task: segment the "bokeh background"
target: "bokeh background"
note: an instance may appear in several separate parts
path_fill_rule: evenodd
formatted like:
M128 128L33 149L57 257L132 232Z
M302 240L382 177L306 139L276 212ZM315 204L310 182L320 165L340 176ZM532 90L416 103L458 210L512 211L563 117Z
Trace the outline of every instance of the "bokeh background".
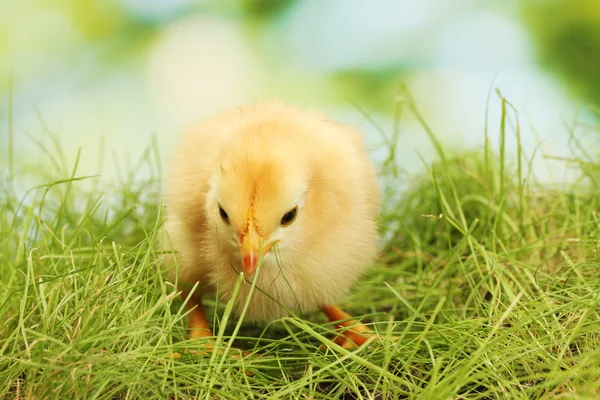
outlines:
M336 119L358 125L363 130L376 158L380 134L356 104L387 132L393 130L395 110L403 99L398 90L402 83L408 87L425 119L447 147L480 149L484 140L487 98L491 88L498 88L518 111L525 153L531 155L536 147L541 155L567 156L573 147L572 128L586 149L597 149L596 106L600 100L600 2L596 0L484 1L474 0L212 0L3 0L0 9L0 96L1 168L8 167L8 131L13 131L16 165L43 170L46 158L36 140L43 144L58 136L66 159L72 162L81 147L80 174L96 173L100 164L106 180L115 175L115 157L132 165L155 136L161 156L167 159L183 127L224 107L235 106L259 99L276 99L323 110ZM400 127L399 165L410 171L420 170L435 156L431 143L414 117L405 112ZM534 165L540 179L563 179L565 164L542 158ZM489 105L488 134L497 148L501 100L493 91ZM513 151L516 146L512 133L507 144ZM510 125L517 123L513 112Z

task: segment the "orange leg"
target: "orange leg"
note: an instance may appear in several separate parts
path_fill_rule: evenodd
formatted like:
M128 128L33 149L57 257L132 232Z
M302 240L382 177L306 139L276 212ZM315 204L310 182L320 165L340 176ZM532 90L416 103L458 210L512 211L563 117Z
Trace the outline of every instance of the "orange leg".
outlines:
M202 304L201 296L192 295L185 306L186 311L189 311L188 318L189 326L190 330L189 339L203 338L213 336ZM184 290L181 295L182 299L184 300L189 296L189 292Z
M188 321L190 330L189 337L190 340L194 339L209 338L212 334L202 303L201 296L192 294L191 297L189 291L183 289L181 295L182 300L185 300L190 297L185 306L185 310L188 311ZM207 352L212 351L214 347L212 340L208 339L203 345ZM176 359L181 357L181 353L174 353L173 355ZM196 351L192 351L191 354L199 354L200 352ZM184 353L188 353L187 349Z
M189 336L189 340L197 339L201 339L205 338L205 341L202 345L204 352L191 351L192 354L209 353L214 351L214 343L211 337L213 335L202 304L202 299L200 295L192 294L185 306L185 310L188 311L188 319L190 331ZM181 296L184 301L188 298L189 294L188 290L182 290ZM178 358L182 354L176 353L173 355ZM231 356L236 357L233 353Z
M337 330L339 331L338 334L333 341L344 348L349 349L363 345L369 338L376 335L364 324L355 320L347 313L342 310L338 307L333 305L326 305L321 307L321 311L327 316L330 322L334 322ZM343 320L345 322L336 322Z

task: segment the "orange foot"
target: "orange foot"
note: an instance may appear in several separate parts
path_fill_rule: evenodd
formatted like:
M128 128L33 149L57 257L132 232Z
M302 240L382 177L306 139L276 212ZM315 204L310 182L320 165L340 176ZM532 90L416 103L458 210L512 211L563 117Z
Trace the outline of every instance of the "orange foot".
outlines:
M190 340L197 339L202 339L204 343L201 343L202 349L203 350L185 351L185 354L200 355L207 355L213 353L215 350L215 340L211 337L212 333L207 319L204 310L200 296L189 296L188 292L184 290L181 295L184 300L189 297L188 301L185 305L185 309L190 312L188 314L188 319L190 331L189 338ZM173 358L181 358L183 354L177 353L173 353ZM238 356L235 351L230 354L233 358ZM250 353L240 350L244 355L248 355Z
M333 305L326 305L321 307L321 311L328 317L329 321L334 322L338 334L334 337L333 342L346 349L350 349L361 346L369 339L372 337L380 337L361 322L351 319L352 317L338 307Z

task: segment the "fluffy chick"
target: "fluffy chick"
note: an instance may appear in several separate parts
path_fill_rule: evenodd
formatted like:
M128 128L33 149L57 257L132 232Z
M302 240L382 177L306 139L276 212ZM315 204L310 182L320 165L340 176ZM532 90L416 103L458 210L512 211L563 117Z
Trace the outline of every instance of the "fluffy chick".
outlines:
M319 308L333 321L350 318L333 304L344 296L376 256L378 237L376 218L381 202L374 166L369 160L360 134L353 128L330 121L320 114L272 102L266 102L223 112L188 131L175 153L166 181L167 231L172 245L178 254L178 267L172 269L170 279L177 280L184 298L190 297L188 303L191 338L212 335L201 304L202 295L218 288L218 296L227 302L231 297L240 273L244 272L249 281L256 279L257 290L252 294L245 320L268 321L287 315L287 309L299 314ZM338 338L338 343L348 347L364 342L366 335L351 335L367 331L366 326L350 321L354 331ZM234 304L234 312L240 313L247 300L251 284L243 283ZM197 283L200 287L190 296L189 289ZM260 272L255 273L260 259Z

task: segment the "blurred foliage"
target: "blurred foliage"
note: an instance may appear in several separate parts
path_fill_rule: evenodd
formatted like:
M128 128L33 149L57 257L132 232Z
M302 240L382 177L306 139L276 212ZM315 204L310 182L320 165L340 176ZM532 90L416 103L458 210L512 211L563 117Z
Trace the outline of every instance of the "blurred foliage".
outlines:
M535 41L537 51L542 61L546 67L561 75L567 80L570 90L577 96L595 104L600 104L600 38L600 1L594 0L557 0L549 1L524 2L523 7L525 23L529 28Z
M88 0L70 0L62 5L78 29L81 36L86 42L97 44L103 47L108 62L118 62L125 59L137 58L146 51L154 38L154 34L160 26L158 21L153 22L143 18L134 18L126 12L122 5L113 0L104 1Z
M342 101L352 101L364 105L368 105L370 111L375 111L389 113L390 109L390 104L393 104L393 100L397 93L397 88L399 80L404 77L405 71L399 68L393 68L374 70L359 69L345 70L334 73L331 78L334 88L336 88Z
M121 6L114 1L76 0L69 0L63 3L63 6L74 22L83 38L89 41L100 41L113 39L118 32L124 30L127 25L135 22L130 19L128 19Z
M2 24L0 24L0 54L4 54L8 51L9 47L9 35L8 28Z
M266 19L278 15L286 10L298 0L241 0L241 6L243 10L249 17L257 19Z
M0 60L8 60L5 64L16 70L19 81L33 81L50 77L46 68L30 68L31 64L43 66L54 57L76 64L93 57L93 73L100 75L106 67L122 68L123 64L141 62L146 59L156 38L179 20L194 14L215 16L241 27L246 45L255 51L263 69L278 68L277 74L269 72L269 79L266 83L271 91L298 98L309 97L311 103L327 100L359 102L369 113L389 114L389 107L399 80L411 72L410 59L400 59L393 63L375 66L364 64L348 69L347 64L340 63L336 71L309 75L293 61L281 57L282 48L269 42L268 35L281 34L281 29L268 29L279 25L285 14L301 4L299 0L252 0L173 2L162 0L167 5L164 12L152 11L152 2L141 1L132 7L132 3L118 0L28 0L23 2L6 3L2 11L11 17L0 20ZM566 81L573 95L600 105L600 32L600 0L548 0L523 2L521 7L524 23L531 32L541 62ZM0 77L0 92L8 89L8 80ZM30 25L27 32L32 35L24 35L23 25ZM68 26L56 33L55 26ZM218 45L226 47L227 43L220 41ZM30 67L18 70L21 64ZM0 67L0 74L9 71Z

